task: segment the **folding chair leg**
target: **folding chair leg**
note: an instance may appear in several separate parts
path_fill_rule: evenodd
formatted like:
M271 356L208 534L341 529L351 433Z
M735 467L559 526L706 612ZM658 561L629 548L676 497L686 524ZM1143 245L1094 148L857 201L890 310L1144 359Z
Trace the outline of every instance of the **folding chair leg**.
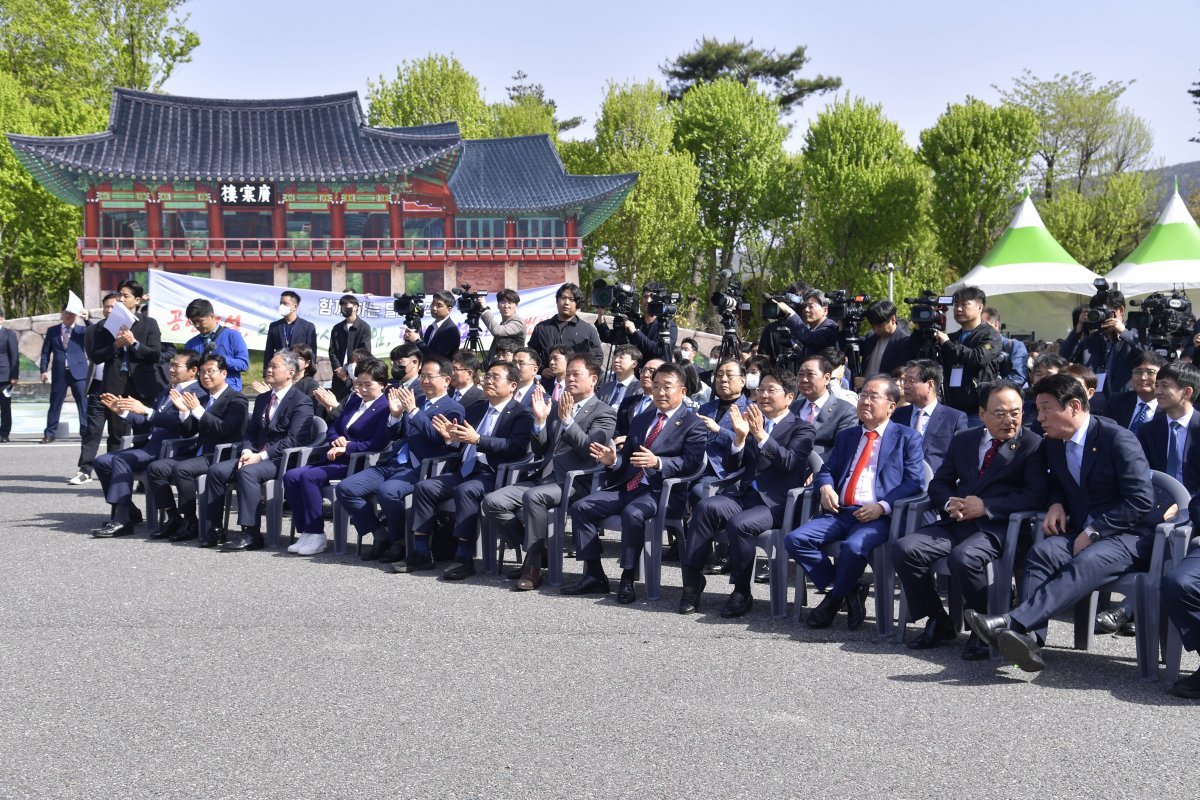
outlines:
M1137 622L1136 641L1139 675L1142 680L1150 682L1157 681L1159 670L1159 637L1160 625L1159 621L1160 605L1157 597L1152 597L1147 576L1139 575L1136 582L1135 618Z
M480 531L479 539L482 544L482 559L483 569L486 574L498 575L500 571L500 564L501 560L498 556L499 544L495 526L484 523L481 515L478 523Z
M556 516L548 521L546 546L548 557L548 582L551 587L560 587L563 582L564 560L564 542L565 534L561 529Z
M1091 649L1098 604L1098 592L1091 592L1088 597L1078 602L1074 608L1074 649L1087 651Z

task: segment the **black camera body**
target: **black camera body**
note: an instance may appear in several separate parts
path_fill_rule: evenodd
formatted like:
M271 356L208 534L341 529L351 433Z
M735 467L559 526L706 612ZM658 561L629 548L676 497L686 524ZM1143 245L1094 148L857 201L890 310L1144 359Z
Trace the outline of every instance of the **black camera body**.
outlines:
M488 293L484 291L471 292L471 284L465 283L459 288L451 289L456 298L455 306L461 313L478 318L486 306L486 298Z
M411 294L394 294L394 302L393 306L395 314L404 318L406 327L416 331L420 332L425 312L424 304L427 296L425 293L413 293Z
M843 328L856 331L866 317L866 311L871 301L871 297L864 293L850 295L847 290L836 290L829 295L828 318L841 323Z
M765 299L761 308L761 317L766 321L781 319L783 315L778 307L777 303L783 303L795 309L802 305L804 301L802 296L790 293L784 293L776 295L764 295Z
M621 283L609 284L603 279L598 279L593 282L590 302L593 308L605 308L610 310L615 318L629 319L636 316L638 312L637 301L638 297L632 285L628 283Z
M1128 314L1128 324L1142 332L1151 348L1170 358L1177 358L1192 336L1195 321L1190 300L1182 290L1177 289L1169 293L1155 292L1140 301L1130 301L1130 305L1138 307L1139 311Z
M664 321L671 321L678 312L678 305L682 299L682 294L678 292L655 291L649 293L650 299L647 305L647 313Z
M937 343L932 334L936 332L945 332L947 321L946 310L953 306L953 296L940 296L932 290L925 290L920 296L913 298L904 298L904 302L910 306L910 321L913 327L912 334L914 358L937 360L940 354Z
M1115 310L1111 307L1110 288L1106 279L1098 278L1092 281L1097 290L1081 314L1085 334L1097 332L1105 321L1115 318Z

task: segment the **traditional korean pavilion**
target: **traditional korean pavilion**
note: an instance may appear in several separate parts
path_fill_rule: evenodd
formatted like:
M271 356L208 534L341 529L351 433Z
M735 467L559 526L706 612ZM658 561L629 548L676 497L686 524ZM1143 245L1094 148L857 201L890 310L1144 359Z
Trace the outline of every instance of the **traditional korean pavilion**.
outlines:
M107 132L71 137L7 136L17 156L41 184L63 201L84 207L84 235L79 241L86 303L93 306L122 280L153 269L260 284L378 294L448 288L465 282L477 289L524 288L577 280L582 239L614 213L637 180L636 174L589 176L568 174L547 135L464 141L454 122L405 128L369 127L356 93L283 100L226 100L176 97L116 88Z

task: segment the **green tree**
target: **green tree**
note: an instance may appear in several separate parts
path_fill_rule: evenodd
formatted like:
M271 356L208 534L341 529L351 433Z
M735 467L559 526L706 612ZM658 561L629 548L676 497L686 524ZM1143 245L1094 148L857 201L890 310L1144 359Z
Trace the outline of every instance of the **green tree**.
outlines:
M180 15L180 10L187 0L92 0L82 5L94 14L101 33L99 41L102 49L112 57L111 80L117 86L157 92L179 65L191 61L192 53L200 43L198 35L185 26L190 15Z
M652 82L609 86L600 111L594 145L571 145L569 167L573 161L580 171L614 174L638 172L639 180L620 208L589 238L596 256L610 263L616 279L639 285L654 279L693 298L692 261L697 242L699 211L696 200L700 176L690 154L674 149L674 123L664 90Z
M1039 211L1049 231L1071 255L1088 268L1103 274L1119 264L1137 245L1144 231L1153 223L1155 215L1154 193L1156 180L1148 173L1136 172L1108 176L1086 193L1063 187L1053 198L1040 205Z
M548 107L554 120L554 127L559 133L576 128L584 122L583 117L577 116L562 120L557 119L557 105L555 101L546 97L544 87L539 83L531 82L524 71L518 70L513 76L514 84L506 88L510 103L517 104L530 99Z
M734 256L743 238L763 226L769 187L777 176L787 130L779 121L779 108L776 102L753 85L745 86L729 77L693 86L675 106L675 144L678 149L690 153L700 171L699 203L702 227L706 241L700 285L708 289L714 285L718 271L732 267Z
M557 142L558 128L555 120L553 107L532 96L523 96L512 101L491 105L492 123L489 135L496 137L506 137L545 134Z
M753 41L743 42L735 39L725 43L704 36L691 51L681 54L673 61L659 68L667 78L671 99L680 100L690 88L700 83L711 82L723 77L730 78L746 86L753 82L767 88L786 114L810 96L840 88L841 78L818 75L811 79L799 78L798 74L809 61L805 46L798 46L789 53L779 54L775 49L765 50L753 47Z
M927 288L941 289L948 276L934 255L934 239L928 213L932 186L931 174L908 145L899 126L883 117L882 108L855 97L832 103L810 126L803 150L804 234L808 240L809 270L802 276L811 283L831 289L844 288L886 297L886 274L868 269L871 264L895 263L897 296Z
M377 82L368 80L368 120L371 125L397 127L456 121L464 138L487 138L493 129L493 116L482 96L478 80L453 56L432 54L418 60L402 62L397 68L395 78L390 81L381 76Z
M1028 170L1036 143L1038 129L1035 115L1029 109L1008 105L995 107L969 96L964 103L949 106L932 127L922 132L919 156L933 173L932 219L941 256L961 275L977 264L1007 223L1011 210L1017 199L1020 179Z

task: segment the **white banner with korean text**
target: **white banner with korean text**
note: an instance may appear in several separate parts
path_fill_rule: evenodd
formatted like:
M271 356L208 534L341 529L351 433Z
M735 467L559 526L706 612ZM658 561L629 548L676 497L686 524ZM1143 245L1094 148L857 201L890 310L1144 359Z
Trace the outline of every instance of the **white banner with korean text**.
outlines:
M210 279L150 270L148 274L149 314L158 322L164 342L183 344L197 333L185 316L185 310L191 301L199 298L208 299L221 323L243 334L249 350L263 351L269 324L279 318L277 311L282 287L260 285ZM372 328L372 352L386 356L390 349L403 341L404 320L393 311L393 298L358 294L360 305L359 314ZM320 357L326 357L332 327L342 321L338 301L343 293L295 289L290 289L301 297L299 315L316 326ZM526 322L527 338L536 323L556 313L555 295L558 285L520 290L519 316ZM465 343L467 336L466 316L455 308L450 318L458 324L461 340ZM481 338L485 348L491 345L491 334L482 327ZM495 296L493 292L488 298L488 306L495 309ZM427 312L423 326L433 322ZM424 305L428 313L429 298Z

